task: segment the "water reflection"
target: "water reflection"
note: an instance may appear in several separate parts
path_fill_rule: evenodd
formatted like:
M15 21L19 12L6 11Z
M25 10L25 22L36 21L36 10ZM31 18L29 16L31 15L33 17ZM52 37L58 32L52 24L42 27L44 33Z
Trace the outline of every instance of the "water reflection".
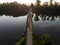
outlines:
M34 18L35 21L39 21L39 18L36 14Z
M35 22L36 21L39 21L41 19L43 21L54 21L58 18L60 21L60 16L56 15L58 16L54 16L50 15L52 16L48 15L37 15L37 13L34 17Z
M35 33L39 36L42 34L49 34L54 42L56 43L54 44L60 45L60 16L58 15L55 16L51 15L34 15L33 20L33 25ZM38 20L36 22L35 18L36 20L36 16ZM40 19L38 19L38 18L39 18Z
M42 16L40 16L41 18L41 20L45 21L46 19L46 15Z
M19 40L23 33L26 25L26 22L27 16L22 16L18 17L8 16L2 15L4 16L0 16L0 45L14 45L17 40Z

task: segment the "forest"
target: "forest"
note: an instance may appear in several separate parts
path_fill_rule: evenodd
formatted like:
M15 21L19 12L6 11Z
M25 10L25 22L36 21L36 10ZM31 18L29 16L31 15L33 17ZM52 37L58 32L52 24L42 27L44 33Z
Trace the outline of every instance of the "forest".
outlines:
M16 2L7 3L9 2L5 3L1 3L3 4L0 3L0 13L1 17L3 14L10 16L19 16L26 15L29 9L27 5L18 3Z
M44 4L43 5L39 4L42 2L40 0L36 0L36 5L32 4L31 5L32 10L33 8L33 13L37 14L38 15L42 14L42 15L46 14L47 15L59 15L60 13L60 4L59 3L55 1L53 5L52 1L53 3L53 0L50 0L50 4L47 3L49 2L44 2Z
M40 0L36 0L36 4L31 3L31 5L21 4L15 1L13 2L7 3L9 2L5 3L0 3L0 16L2 16L4 14L10 16L17 16L15 17L19 16L26 15L31 7L33 14L41 15L39 14L44 15L45 15L45 14L49 16L55 16L60 15L60 4L58 2L54 2L54 5L53 2L52 4L53 0L50 0L50 4L47 3L49 2L44 2L42 6L41 3L41 1Z

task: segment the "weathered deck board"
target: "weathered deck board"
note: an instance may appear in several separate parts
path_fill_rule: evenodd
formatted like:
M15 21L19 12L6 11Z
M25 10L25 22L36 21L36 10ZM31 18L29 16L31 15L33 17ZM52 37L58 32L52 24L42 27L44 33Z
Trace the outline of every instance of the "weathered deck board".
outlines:
M27 19L26 31L26 45L33 45L32 42L32 37L33 27L32 20L32 16L31 9L28 14Z

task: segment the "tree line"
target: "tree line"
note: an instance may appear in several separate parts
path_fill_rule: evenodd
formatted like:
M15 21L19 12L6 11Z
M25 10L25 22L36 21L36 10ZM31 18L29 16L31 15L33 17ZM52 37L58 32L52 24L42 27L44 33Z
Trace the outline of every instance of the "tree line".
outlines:
M7 3L9 2L5 3L0 3L0 15L4 15L3 14L11 16L19 16L26 15L29 9L27 5L23 4L20 4L16 2Z
M39 0L37 0L36 3L36 5L32 4L31 5L32 10L33 8L33 13L40 15L40 14L45 15L43 14L52 15L59 15L60 13L60 4L58 2L54 2L54 5L53 2L52 4L53 0L50 0L50 5L48 5L48 2L44 2L44 4L43 5L39 4L42 2Z
M7 3L9 2L5 3L0 3L0 15L4 15L3 14L11 16L17 16L26 15L28 13L30 6L24 5L26 4L22 4L15 2ZM36 5L32 4L31 3L32 12L38 15L42 14L42 15L46 14L47 15L59 15L60 13L60 4L57 3L59 2L55 2L54 4L52 4L53 0L50 0L50 5L48 5L48 2L45 2L42 6L40 3L42 2L40 0L36 0Z

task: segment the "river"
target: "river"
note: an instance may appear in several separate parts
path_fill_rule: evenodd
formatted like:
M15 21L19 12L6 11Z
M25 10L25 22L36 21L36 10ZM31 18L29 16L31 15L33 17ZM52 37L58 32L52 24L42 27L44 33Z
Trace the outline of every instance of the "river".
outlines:
M15 42L20 39L20 38L25 30L26 26L26 23L27 15L23 16L15 17L11 16L7 16L3 15L4 16L0 16L0 45L14 45ZM42 34L47 34L51 36L51 38L55 44L60 45L59 42L60 44L60 17L58 16L53 17L51 16L52 17L46 16L33 16L32 20L33 22L33 28L36 34L39 36Z
M15 42L19 39L20 39L20 38L22 35L24 31L26 24L26 22L27 16L14 17L10 16L11 17L7 16L3 15L4 16L0 16L0 45L14 45Z

